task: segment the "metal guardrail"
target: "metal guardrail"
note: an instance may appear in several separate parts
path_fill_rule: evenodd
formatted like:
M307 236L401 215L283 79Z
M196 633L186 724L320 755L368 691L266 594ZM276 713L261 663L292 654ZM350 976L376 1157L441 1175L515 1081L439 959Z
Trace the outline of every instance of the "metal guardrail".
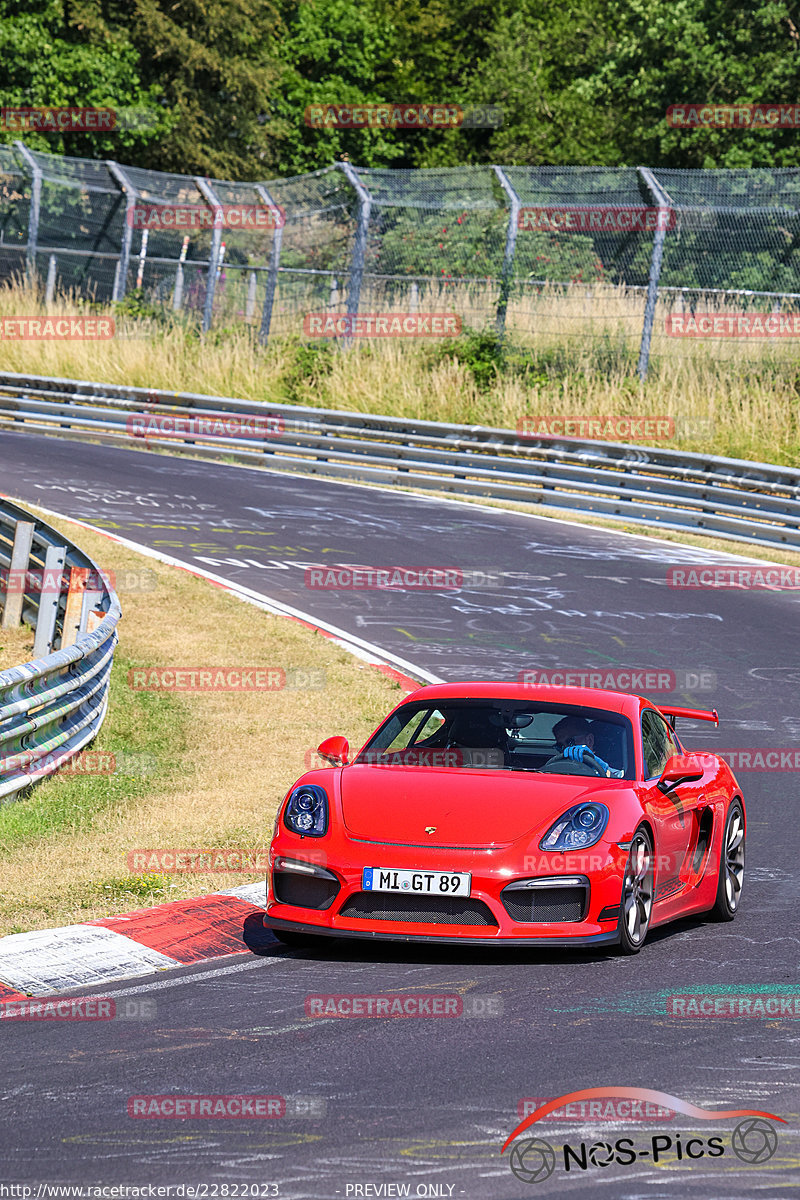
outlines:
M108 687L121 609L110 581L80 549L47 524L7 500L0 498L0 602L3 628L18 626L20 619L35 628L34 661L0 671L0 804L16 797L20 791L59 768L94 739L104 720L108 701Z
M675 530L688 530L764 546L800 550L800 472L791 468L680 451L565 438L532 439L508 430L278 404L268 405L236 399L0 372L0 428L29 429L56 436L165 450L211 459L230 459L251 465L477 497L505 499ZM214 412L232 418L274 417L270 436L236 436L229 430L210 432L200 421ZM147 419L150 432L137 436L135 427Z

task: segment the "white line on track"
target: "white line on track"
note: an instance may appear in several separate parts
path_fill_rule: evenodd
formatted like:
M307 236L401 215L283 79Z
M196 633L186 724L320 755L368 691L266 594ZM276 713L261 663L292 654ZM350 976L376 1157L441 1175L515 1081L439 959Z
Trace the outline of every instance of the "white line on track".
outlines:
M14 498L14 502L28 508L33 507L47 515L67 520L137 552L210 581L244 601L274 614L297 619L329 634L351 653L367 662L379 662L400 668L429 683L436 684L445 682L440 677L397 655L313 615L274 599L262 593L190 563L104 529L88 522L38 504L33 504Z
M273 958L267 957L259 958L256 962L250 961L184 976L171 976L167 978L120 989L106 990L102 992L103 997L116 997L132 995L155 990L162 990L182 985L256 969L278 964L285 955L277 955Z

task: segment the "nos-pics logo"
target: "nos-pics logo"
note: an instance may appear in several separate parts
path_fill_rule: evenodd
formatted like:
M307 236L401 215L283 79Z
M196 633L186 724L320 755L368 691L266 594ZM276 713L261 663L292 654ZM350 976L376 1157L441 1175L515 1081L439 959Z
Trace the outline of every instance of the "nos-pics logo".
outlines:
M600 1087L571 1092L548 1101L531 1113L515 1128L502 1147L503 1154L511 1147L509 1165L516 1179L531 1185L546 1180L559 1168L566 1174L580 1174L593 1168L631 1166L638 1162L658 1164L666 1158L688 1163L721 1157L732 1152L741 1162L758 1165L767 1161L776 1153L778 1138L773 1121L785 1123L784 1119L768 1112L746 1109L708 1110L658 1090L630 1087ZM726 1147L724 1134L715 1134L707 1137L661 1132L637 1139L628 1137L590 1142L564 1143L558 1148L540 1137L520 1138L536 1122L568 1104L600 1098L612 1098L659 1106L701 1121L738 1120Z

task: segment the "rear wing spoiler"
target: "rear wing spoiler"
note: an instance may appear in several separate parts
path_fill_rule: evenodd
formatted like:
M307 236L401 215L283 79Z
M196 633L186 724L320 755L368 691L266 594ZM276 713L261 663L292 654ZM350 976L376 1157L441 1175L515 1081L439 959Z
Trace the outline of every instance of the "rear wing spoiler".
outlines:
M710 722L716 726L720 725L717 710L710 711L690 708L670 706L658 706L660 711L667 719L673 731L675 727L675 720L677 717Z

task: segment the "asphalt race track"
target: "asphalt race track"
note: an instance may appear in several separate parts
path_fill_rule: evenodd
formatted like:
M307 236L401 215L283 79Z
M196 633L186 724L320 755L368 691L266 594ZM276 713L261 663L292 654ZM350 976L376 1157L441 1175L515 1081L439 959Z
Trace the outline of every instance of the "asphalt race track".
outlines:
M758 769L740 773L749 816L748 869L742 910L733 925L689 921L653 932L640 956L440 949L334 942L324 954L275 949L264 957L241 955L101 990L103 995L155 1002L155 1017L107 1022L3 1023L2 1178L10 1183L35 1184L208 1184L203 1196L278 1195L286 1200L400 1195L498 1200L537 1196L753 1198L789 1196L800 1180L800 1026L790 1018L683 1019L666 1014L665 996L701 992L742 994L754 986L798 992L798 772ZM541 518L343 484L5 432L0 435L0 489L6 494L92 523L263 593L376 644L442 679L515 678L520 669L595 665L712 673L709 689L677 689L671 701L720 710L721 726L681 726L691 747L800 747L800 611L796 592L672 590L666 583L667 566L713 559L704 552ZM782 1117L775 1154L759 1164L735 1155L730 1139L736 1122L650 1116L639 1121L542 1121L531 1131L556 1146L557 1166L547 1181L526 1183L513 1175L501 1145L519 1122L519 1101L604 1085L657 1089L710 1109L763 1109ZM307 1019L303 999L309 994L415 992L494 998L490 1015L444 1019ZM452 567L501 576L498 584L437 592L333 591L306 588L305 567L318 563ZM292 1109L280 1120L135 1120L126 1115L128 1096L172 1093L285 1095ZM723 1155L653 1161L652 1137L677 1137L723 1137ZM611 1142L624 1135L634 1140L637 1159L631 1166L598 1149L586 1169L564 1170L560 1146ZM343 732L332 695L330 725L319 736Z

